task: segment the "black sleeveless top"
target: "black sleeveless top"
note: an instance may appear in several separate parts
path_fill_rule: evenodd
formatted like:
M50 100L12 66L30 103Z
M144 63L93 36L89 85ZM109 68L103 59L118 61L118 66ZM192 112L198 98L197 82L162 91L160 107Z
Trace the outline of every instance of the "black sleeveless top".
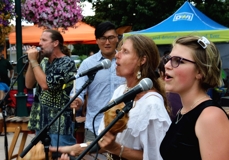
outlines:
M182 116L180 113L176 116L172 123L163 140L160 147L160 151L161 155L164 160L201 160L201 158L198 140L195 133L195 125L198 118L201 113L205 108L209 106L213 106L221 108L225 113L227 115L225 111L217 104L211 100L206 100L208 101L203 102L196 107L192 110ZM178 123L176 123L177 121L177 117L178 119Z

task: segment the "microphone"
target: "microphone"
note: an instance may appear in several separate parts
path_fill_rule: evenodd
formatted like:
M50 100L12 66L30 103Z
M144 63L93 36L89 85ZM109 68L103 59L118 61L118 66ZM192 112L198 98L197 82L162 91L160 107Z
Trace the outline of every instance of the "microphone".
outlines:
M28 55L26 54L22 56L21 55L20 59L28 57ZM41 50L41 48L40 47L36 47L37 51L40 52Z
M114 106L122 102L127 102L134 99L136 95L137 94L143 91L149 90L153 87L153 83L150 78L145 78L141 80L138 85L137 85L133 88L127 92L123 95L119 97L114 100L113 100L106 106L99 111L99 113L100 113L104 112L108 110Z
M81 73L76 75L77 76L74 76L69 79L67 83L72 81L80 77L91 74L92 73L94 73L98 71L99 70L103 69L107 69L111 67L111 61L108 59L103 59L105 60L101 61L101 63Z

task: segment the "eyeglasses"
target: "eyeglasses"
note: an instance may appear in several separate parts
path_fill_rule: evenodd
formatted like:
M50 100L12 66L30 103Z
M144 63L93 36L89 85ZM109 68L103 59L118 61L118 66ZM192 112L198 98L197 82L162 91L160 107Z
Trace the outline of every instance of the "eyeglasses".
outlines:
M114 36L107 36L109 37L102 36L104 37L100 37L99 40L103 43L104 43L108 40L110 42L112 42L118 37Z
M210 41L205 37L200 37L202 38L198 39L198 41L197 41L202 48L204 49L208 48L207 47L210 43Z
M168 55L164 57L163 60L164 64L166 64L169 60L171 62L171 66L174 68L176 68L181 64L179 63L183 63L183 61L192 62L190 63L196 64L196 62L177 56L174 56L172 57Z

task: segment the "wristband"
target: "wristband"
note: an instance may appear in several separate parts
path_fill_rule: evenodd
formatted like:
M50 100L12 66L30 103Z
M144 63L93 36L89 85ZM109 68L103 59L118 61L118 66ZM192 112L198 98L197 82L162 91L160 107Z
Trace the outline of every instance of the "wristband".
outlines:
M38 60L30 60L30 62L31 64L35 62L39 63L36 61Z
M80 143L80 147L83 148L88 146L87 143Z
M40 65L38 64L34 64L36 65L32 65L32 68L38 67Z

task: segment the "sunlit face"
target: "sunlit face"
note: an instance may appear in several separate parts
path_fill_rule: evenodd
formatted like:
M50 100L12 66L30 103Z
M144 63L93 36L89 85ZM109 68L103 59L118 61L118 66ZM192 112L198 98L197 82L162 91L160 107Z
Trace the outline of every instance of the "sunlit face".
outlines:
M96 40L96 42L102 53L104 57L109 58L115 54L115 50L118 42L118 36L115 31L116 30L107 30L109 31L105 32L103 36Z
M51 39L51 33L49 32L43 32L41 36L39 45L41 46L42 52L41 51L42 56L46 57L50 57L53 52L55 46L56 46L54 42L56 42Z
M171 60L168 61L165 65L165 87L166 91L174 92L177 93L181 93L186 91L193 87L197 82L196 79L198 72L196 68L196 64L194 62L193 58L192 54L193 50L183 45L177 44L173 47L173 48L170 54L171 57L176 56L187 59L187 60L184 60L180 61L180 63L178 67L174 68L171 64ZM193 61L193 62L186 61L188 60Z
M139 59L135 50L134 50L132 41L130 39L126 39L128 40L125 40L122 46L120 51L115 55L116 59L116 65L117 63L116 70L116 74L119 76L127 78L130 77L135 77L136 79L136 74L140 65L139 63Z

